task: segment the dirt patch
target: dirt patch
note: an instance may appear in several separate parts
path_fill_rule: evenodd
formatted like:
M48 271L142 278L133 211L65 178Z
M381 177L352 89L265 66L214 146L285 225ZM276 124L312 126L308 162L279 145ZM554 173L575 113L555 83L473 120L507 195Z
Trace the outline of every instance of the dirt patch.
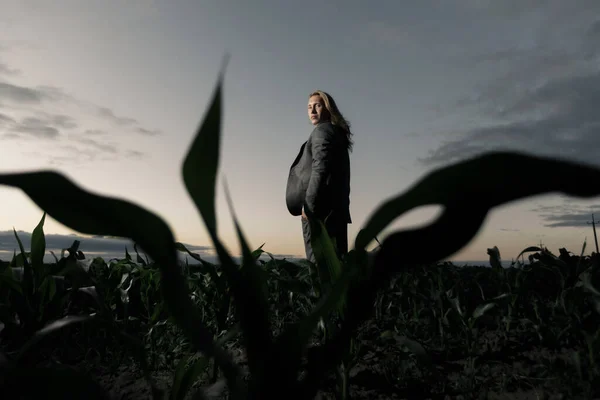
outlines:
M362 344L363 348L360 360L351 372L351 393L353 399L495 399L537 400L590 399L583 394L578 380L573 379L576 369L573 364L575 349L564 349L554 350L542 347L530 347L511 338L503 338L493 332L483 333L479 339L480 347L486 349L471 359L458 351L445 351L428 348L432 366L422 365L413 354L390 340L384 340L379 337L364 337L364 333L381 331L373 324L362 329L363 333ZM112 399L133 400L150 399L152 391L141 370L132 361L112 371L95 363L81 363L79 367L87 372L108 391ZM152 377L158 387L169 391L172 381L172 370L158 370L152 372ZM335 399L335 379L332 375L316 399ZM245 362L241 348L230 348L231 352L236 355L237 362L243 366ZM208 386L208 377L206 373L193 387ZM225 394L215 398L226 399Z

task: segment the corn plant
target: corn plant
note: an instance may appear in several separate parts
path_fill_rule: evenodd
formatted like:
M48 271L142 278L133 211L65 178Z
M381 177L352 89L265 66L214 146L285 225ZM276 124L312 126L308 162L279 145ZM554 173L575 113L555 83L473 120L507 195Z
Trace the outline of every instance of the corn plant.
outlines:
M60 317L65 305L77 295L86 292L79 289L93 283L91 279L78 263L82 253L77 250L79 242L75 241L69 249L63 249L60 260L55 257L56 265L42 263L45 251L45 239L43 229L46 216L45 212L40 221L33 231L31 242L31 252L26 252L18 234L14 231L15 238L20 250L19 254L15 253L11 262L5 267L0 275L0 292L6 309L15 311L0 314L0 321L6 326L6 331L12 333L12 340L16 343L22 343L27 340L38 330L48 323ZM64 256L64 252L69 252L68 257Z

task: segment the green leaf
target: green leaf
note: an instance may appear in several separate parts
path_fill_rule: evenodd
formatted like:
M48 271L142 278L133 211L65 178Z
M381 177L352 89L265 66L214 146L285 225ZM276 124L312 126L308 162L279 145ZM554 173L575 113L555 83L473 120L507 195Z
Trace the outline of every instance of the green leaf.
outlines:
M472 317L473 319L477 319L482 316L488 311L496 305L495 303L488 303L480 305L473 311Z
M252 253L252 257L256 262L264 252L262 249L265 244L264 242L259 248L255 249Z
M586 240L588 239L584 239L580 256L577 263L576 270L576 275L579 276L585 267L582 270L582 261L584 258L584 254L587 243Z
M176 242L175 245L177 250L181 252L185 252L187 253L193 258L203 264L205 261L196 253L191 252L185 245L179 242Z
M192 356L187 357L183 357L179 362L173 377L172 389L170 395L170 400L183 400L191 388L193 384L207 368L209 359L204 357L201 357L193 362L189 367L187 366Z
M129 277L130 275L130 273L126 272L122 274L121 277L119 285L116 287L121 288L122 288L125 283Z
M134 243L134 250L136 254L136 262L144 266L146 266L148 263L141 257L137 248L137 243Z
M355 249L365 249L378 233L398 217L416 207L428 205L440 205L444 207L444 211L436 222L424 228L390 234L382 244L383 260L399 259L405 248L423 248L417 244L436 242L436 246L424 254L425 258L418 252L408 254L407 264L418 263L428 264L437 262L456 253L473 238L480 228L489 210L496 206L512 201L549 192L560 192L567 195L588 198L600 195L600 185L580 185L581 179L591 182L599 182L600 170L591 166L545 157L539 157L513 152L492 152L437 169L429 173L406 192L385 202L374 212L356 238ZM540 170L546 171L543 175L538 174ZM455 229L459 224L462 229Z
M499 250L497 246L492 247L494 248L489 248L487 249L487 253L490 257L490 264L493 268L497 269L501 269L502 267L501 263L501 259Z
M191 257L200 262L203 268L203 273L208 273L213 281L218 286L220 294L223 294L224 288L224 277L222 280L217 272L215 264L209 262L204 260L196 253L191 252L183 243L177 242L175 244L177 250L183 252L187 252Z
M530 246L520 252L516 259L519 260L524 253L531 252L538 252L542 251L542 249L536 246Z
M600 297L600 291L593 286L592 281L592 275L590 271L589 270L584 272L580 275L580 279L585 290L589 292L595 296Z
M388 339L396 337L394 331L390 330L386 330L380 334L380 338L384 339Z
M13 290L21 294L22 294L22 290L21 283L14 277L13 272L11 267L7 267L0 272L0 286L5 287L9 287Z
M25 252L24 247L16 232L17 231L13 228L14 234L19 246L21 253L22 260L23 264L24 272L22 284L23 290L28 303L30 298L33 294L35 290L35 285L33 273Z
M51 249L50 252L51 254L55 260L56 263L59 263L59 260L55 254Z
M344 269L339 277L334 284L330 292L321 298L310 314L302 319L297 323L285 328L284 332L277 338L274 347L274 355L278 357L270 365L276 370L271 370L272 376L279 374L281 380L295 379L303 352L320 320L328 315L339 306L340 300L348 290L351 278L351 274L348 269ZM317 360L317 364L324 360Z
M76 261L72 259L67 259L64 263L64 267L56 272L56 276L63 276L69 279L73 286L75 290L82 287L94 285L94 282L90 276L80 264Z
M95 313L90 315L76 316L67 316L48 324L43 328L37 331L32 338L27 341L20 350L15 362L18 364L32 351L35 355L35 350L38 344L46 337L73 324L78 323L86 322L94 318Z
M547 265L557 269L562 276L562 272L557 268L561 268L564 270L568 270L569 266L562 260L547 250L543 249L540 254L540 261Z
M101 300L101 299L95 287L81 287L77 289L77 292L81 293L91 298L98 309L102 314L103 315L107 315L108 309L107 311L105 303Z
M565 279L562 273L559 268L554 265L549 265L542 264L538 265L538 268L546 270L551 272L555 275L559 282L561 286L561 288L563 288L565 284Z
M10 263L10 267L19 267L22 265L17 265L16 262L17 255L16 253L16 249L14 249L13 254L13 256ZM14 231L14 228L13 229Z
M310 210L307 209L306 212L310 226L311 234L311 244L315 256L321 292L327 293L339 277L342 270L340 261L333 243L327 231L324 223L320 220L314 217ZM338 312L343 313L344 299L342 295L337 306Z
M230 340L231 340L241 332L241 328L239 323L236 323L235 325L230 328L227 332L217 339L217 343L220 345L223 345Z
M203 120L196 136L191 145L183 164L182 171L183 179L187 190L203 219L227 277L232 286L234 297L238 300L246 298L243 293L246 289L242 284L242 279L239 269L233 261L218 238L215 206L216 178L220 153L221 116L222 110L222 85L224 70L230 55L226 55L210 107ZM233 391L234 396L243 396L243 390L239 383L240 375L234 376L233 366L225 366L222 362L218 361L222 368L230 386Z
M215 92L210 107L190 148L183 164L183 179L188 192L200 213L212 238L217 236L217 226L215 208L215 196L216 178L220 154L220 137L222 106L222 84L224 71L230 56L226 55L220 74Z
M405 336L395 336L396 342L399 346L405 346L409 351L413 353L422 364L429 367L432 365L431 360L428 354L421 344L414 340L410 339Z
M36 279L41 280L43 277L43 267L44 269L43 260L46 246L44 233L43 228L45 220L46 214L45 211L39 223L33 231L31 239L31 259L32 269L35 273Z
M491 301L495 301L502 300L506 298L509 298L513 295L510 293L504 293L502 294L497 296L491 299Z
M63 249L61 253L61 257L64 257L64 252L67 251L69 252L69 256L67 257L75 259L76 257L76 255L80 245L80 241L78 240L74 240L74 241L70 247L66 249Z
M55 295L57 290L56 285L56 281L54 277L53 276L49 276L45 278L49 282L48 285L47 300L48 302L52 301Z
M461 317L463 317L465 316L463 311L461 307L459 297L454 297L449 299L451 304Z
M269 318L269 308L266 279L251 252L239 225L226 181L224 179L224 191L242 251L243 260L240 277L231 283L242 328L247 341L246 348L250 370L254 377L261 376L257 379L264 378L262 368L265 353L271 349L271 334Z

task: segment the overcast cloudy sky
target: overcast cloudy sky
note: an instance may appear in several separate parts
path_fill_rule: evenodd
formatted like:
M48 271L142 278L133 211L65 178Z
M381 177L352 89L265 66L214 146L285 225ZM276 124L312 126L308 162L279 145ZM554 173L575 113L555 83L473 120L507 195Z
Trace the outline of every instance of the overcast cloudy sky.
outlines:
M187 194L180 175L182 161L209 102L225 53L232 55L225 74L221 174L227 178L238 218L253 248L266 242L265 249L275 254L303 256L300 218L288 215L284 199L288 168L312 129L305 112L308 94L318 88L330 92L354 128L355 149L352 154L351 241L378 203L405 190L433 168L493 149L513 149L600 164L600 112L600 2L596 0L536 0L370 1L352 0L321 2L182 0L0 0L0 172L47 169L61 171L89 190L131 200L161 215L171 226L178 240L210 252L210 243L205 227ZM600 213L597 200L584 202L551 194L509 204L492 212L478 237L453 260L485 260L487 247L498 246L504 259L515 257L524 247L542 242L555 252L561 246L578 253L586 236L592 250L591 212ZM12 252L15 244L11 228L31 232L43 213L19 190L0 187L0 249ZM234 253L239 250L220 182L217 206L221 237ZM420 208L396 220L387 231L425 224L437 217L438 207ZM72 231L49 218L44 229L65 248L73 241ZM114 252L113 241L82 241L82 250Z

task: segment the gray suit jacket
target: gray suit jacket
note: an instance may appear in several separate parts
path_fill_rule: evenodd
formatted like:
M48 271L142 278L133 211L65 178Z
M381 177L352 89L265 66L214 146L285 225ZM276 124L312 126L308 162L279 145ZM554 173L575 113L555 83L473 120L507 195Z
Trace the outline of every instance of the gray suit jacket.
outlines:
M328 215L335 220L352 223L349 209L350 199L350 165L346 134L342 129L328 122L317 124L307 141L302 145L298 154L290 169L287 185L286 196L286 202L289 212L294 216L301 215L303 206L312 211L319 219L324 220Z

